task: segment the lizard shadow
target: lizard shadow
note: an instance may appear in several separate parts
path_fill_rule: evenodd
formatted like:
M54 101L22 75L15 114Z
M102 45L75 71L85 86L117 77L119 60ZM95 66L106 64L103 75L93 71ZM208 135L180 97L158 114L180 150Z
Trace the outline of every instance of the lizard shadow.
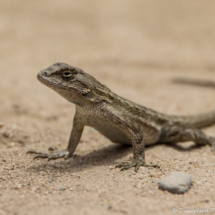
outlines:
M115 165L117 164L116 160L125 157L129 154L133 155L132 154L132 147L127 145L116 144L112 144L110 145L97 150L93 150L93 151L85 155L79 155L73 154L75 155L71 158L67 160L59 160L47 162L42 164L36 165L29 167L29 171L39 172L42 171L47 171L47 170L52 172L55 173L60 171L61 173L65 172L69 172L71 173L83 171L84 169L88 169L94 166L102 166ZM176 144L170 143L158 143L154 145L146 146L146 151L149 149L156 147L158 145L165 145L165 146L173 148L179 151L192 151L202 146L195 145L187 146L181 146Z
M165 146L172 148L173 148L178 151L185 152L192 151L196 149L198 149L206 146L204 145L198 145L194 143L194 144L186 146L178 145L181 143L162 143L160 144L165 144Z
M100 166L115 165L117 164L116 160L126 156L130 153L131 155L132 151L132 147L131 146L116 144L112 144L110 145L97 150L93 150L93 151L85 155L78 155L74 154L72 158L70 158L67 160L62 160L50 161L42 164L36 165L29 167L30 172L31 171L39 171L37 172L43 171L50 170L53 172L59 172L57 171L64 172L77 172L82 171L93 166Z

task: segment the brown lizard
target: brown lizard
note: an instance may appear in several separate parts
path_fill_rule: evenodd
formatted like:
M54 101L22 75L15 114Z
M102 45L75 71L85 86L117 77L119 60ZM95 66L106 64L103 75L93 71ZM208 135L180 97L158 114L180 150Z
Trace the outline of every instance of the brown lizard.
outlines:
M34 158L48 158L48 160L62 158L66 159L72 156L80 140L84 126L91 126L102 134L114 143L129 144L133 147L133 160L120 163L116 166L123 170L135 167L136 172L140 166L151 167L160 167L156 164L147 164L145 161L145 146L160 142L173 143L188 141L193 141L199 145L210 145L214 151L215 147L215 138L208 136L199 129L211 125L215 123L215 110L207 113L194 116L182 116L166 115L132 102L114 93L107 87L79 68L63 63L56 63L50 67L39 72L37 77L40 82L52 89L69 101L76 105L76 112L73 121L73 125L67 149L62 151L50 154L33 151L28 152L39 154Z

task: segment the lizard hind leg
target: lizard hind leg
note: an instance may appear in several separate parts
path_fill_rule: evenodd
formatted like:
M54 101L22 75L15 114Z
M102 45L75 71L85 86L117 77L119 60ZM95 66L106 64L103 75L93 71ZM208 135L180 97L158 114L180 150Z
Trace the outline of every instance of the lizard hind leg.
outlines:
M162 129L162 131L160 141L165 142L181 142L192 141L196 143L198 145L210 145L212 150L212 152L215 148L215 137L212 137L205 134L205 133L198 129L186 128L176 125L170 125L166 124Z

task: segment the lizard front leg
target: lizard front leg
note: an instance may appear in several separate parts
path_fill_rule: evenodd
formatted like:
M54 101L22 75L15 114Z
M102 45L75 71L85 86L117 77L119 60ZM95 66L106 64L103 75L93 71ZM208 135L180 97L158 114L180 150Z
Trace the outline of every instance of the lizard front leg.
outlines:
M26 152L29 153L37 154L34 158L34 159L41 158L48 158L48 160L51 160L61 158L67 159L67 158L72 156L80 140L83 130L84 126L78 119L77 113L76 113L73 120L73 126L70 137L69 142L69 143L66 150L61 151L50 154L49 153L45 153L34 151L33 150Z

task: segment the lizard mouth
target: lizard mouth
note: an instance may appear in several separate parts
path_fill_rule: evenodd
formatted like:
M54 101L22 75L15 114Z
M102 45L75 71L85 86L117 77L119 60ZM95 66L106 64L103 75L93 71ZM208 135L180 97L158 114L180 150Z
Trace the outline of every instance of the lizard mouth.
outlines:
M54 89L58 88L64 90L76 92L78 91L76 90L70 86L71 87L66 86L62 86L62 83L58 82L60 83L49 81L51 80L47 80L49 79L43 76L39 73L38 72L37 78L41 83L49 87L50 88Z

